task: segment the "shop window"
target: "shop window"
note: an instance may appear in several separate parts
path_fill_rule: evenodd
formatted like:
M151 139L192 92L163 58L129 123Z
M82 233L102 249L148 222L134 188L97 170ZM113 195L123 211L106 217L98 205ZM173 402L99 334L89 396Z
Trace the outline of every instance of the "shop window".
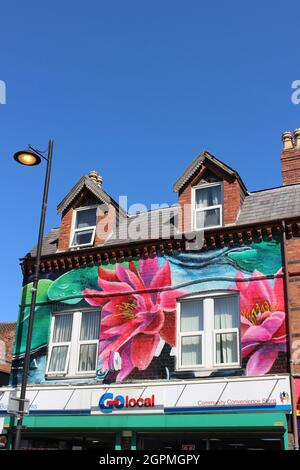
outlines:
M192 210L193 230L199 230L207 228L220 227L222 224L223 203L222 202L223 197L222 192L222 183L214 183L210 184L206 184L192 188Z
M239 298L237 294L226 294L223 293L212 296L194 296L180 300L178 303L178 319L177 317L178 345L177 369L183 370L227 368L236 367L240 366L239 312Z
M100 317L100 311L91 311L65 312L53 315L51 331L51 341L49 345L49 353L46 373L49 378L53 377L64 376L71 377L95 375L97 366L97 360L99 341Z
M74 211L71 238L71 248L91 246L94 242L96 229L96 223L97 215L96 217L97 209L97 205L92 207L85 207L79 208Z

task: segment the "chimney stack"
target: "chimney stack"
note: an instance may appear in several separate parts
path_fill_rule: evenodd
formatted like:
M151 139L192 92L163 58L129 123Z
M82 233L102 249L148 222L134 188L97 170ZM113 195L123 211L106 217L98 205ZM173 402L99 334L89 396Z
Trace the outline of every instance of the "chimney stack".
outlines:
M283 148L281 155L282 171L282 175L283 185L287 185L296 183L300 183L300 128L296 128L294 133L287 131L282 134Z
M89 175L88 175L91 180L99 187L101 188L102 186L103 179L98 173L96 170L91 170L93 171L90 171Z
M300 128L296 128L294 132L295 148L296 149L300 150Z

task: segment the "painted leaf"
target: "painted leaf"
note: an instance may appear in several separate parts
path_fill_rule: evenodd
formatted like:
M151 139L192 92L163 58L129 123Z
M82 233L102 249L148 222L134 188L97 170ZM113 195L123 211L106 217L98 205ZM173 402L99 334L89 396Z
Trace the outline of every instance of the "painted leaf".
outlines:
M17 326L17 334L15 339L14 352L15 355L21 355L25 353L30 311L31 294L32 282L23 287L21 299L21 304L19 312L19 316ZM31 346L31 350L35 350L47 344L48 343L50 328L51 316L52 310L50 305L38 305L35 310L34 323ZM42 302L46 302L48 298L47 292L52 283L52 280L40 280L38 286L37 299L37 303Z
M97 266L92 267L75 269L71 271L64 274L54 281L51 286L49 290L48 295L50 300L58 300L67 304L73 305L79 303L82 299L82 291L86 288L99 289L99 286L97 280L98 275L97 270Z
M244 270L251 272L257 270L264 274L273 274L277 272L282 265L282 264L280 243L276 242L277 241L268 242L263 241L259 243L252 243L251 249L245 251L228 253L228 257L235 262L238 267Z
M54 281L53 282L48 292L48 296L50 300L57 300L67 304L75 305L83 299L82 292L86 289L90 289L99 290L98 277L98 267L96 266L76 269L64 274ZM104 266L105 268L114 270L117 266L114 264L109 264ZM122 263L123 266L128 266L128 263Z

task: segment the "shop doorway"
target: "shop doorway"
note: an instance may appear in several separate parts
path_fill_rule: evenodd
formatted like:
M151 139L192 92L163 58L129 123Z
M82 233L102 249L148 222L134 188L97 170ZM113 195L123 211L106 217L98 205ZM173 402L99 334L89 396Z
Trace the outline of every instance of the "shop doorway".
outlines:
M283 438L282 433L266 433L246 432L208 433L204 433L186 432L181 430L175 433L154 433L140 433L137 437L137 449L142 450L179 451L183 450L187 451L216 450L283 450Z
M23 437L21 443L21 449L32 450L115 450L116 435L113 433L104 433L84 432L81 430L77 432L53 432L23 433Z

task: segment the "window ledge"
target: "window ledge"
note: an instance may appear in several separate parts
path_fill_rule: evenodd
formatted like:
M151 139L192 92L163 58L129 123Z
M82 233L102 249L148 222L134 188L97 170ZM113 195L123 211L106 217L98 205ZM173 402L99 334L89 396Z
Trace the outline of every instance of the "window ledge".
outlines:
M55 380L68 380L73 379L71 380L82 379L88 379L93 378L94 380L97 376L96 377L96 373L92 374L80 375L63 375L65 374L52 375L46 374L45 376L45 380L50 380L48 381Z

